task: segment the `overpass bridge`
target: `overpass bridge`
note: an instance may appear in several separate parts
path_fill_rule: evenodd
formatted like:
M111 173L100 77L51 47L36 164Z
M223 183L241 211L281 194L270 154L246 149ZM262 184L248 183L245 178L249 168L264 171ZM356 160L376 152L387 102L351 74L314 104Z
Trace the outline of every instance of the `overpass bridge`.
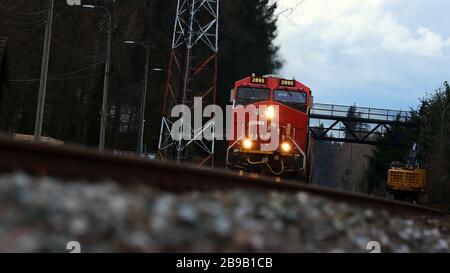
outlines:
M390 140L388 144L402 144L402 136L393 132L392 127L394 126L402 128L417 128L417 123L413 120L411 111L402 111L362 107L325 104L314 104L310 114L311 119L310 128L311 137L317 140L360 144L377 145L382 144L379 140L383 137L388 136Z

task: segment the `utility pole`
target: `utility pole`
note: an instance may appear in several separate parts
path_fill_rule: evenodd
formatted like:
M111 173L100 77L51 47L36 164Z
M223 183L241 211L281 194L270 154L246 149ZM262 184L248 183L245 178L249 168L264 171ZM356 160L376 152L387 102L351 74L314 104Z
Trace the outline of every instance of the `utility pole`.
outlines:
M103 96L102 100L101 117L100 133L99 142L99 151L104 151L105 147L106 128L107 122L107 117L108 93L110 72L111 56L111 46L112 24L112 16L110 10L107 8L102 6L88 5L82 5L81 8L92 9L99 9L103 10L106 14L107 22L107 51L104 78Z
M101 123L99 143L99 151L104 151L105 147L107 116L108 94L110 72L111 54L111 45L112 23L112 19L111 12L107 8L100 6L88 5L84 5L81 7L85 8L98 9L102 9L106 12L107 18L107 48L104 80L103 96L102 101L101 119Z
M138 154L142 156L144 152L144 142L145 124L146 120L145 119L146 101L147 97L148 79L149 70L150 62L150 51L149 47L145 44L141 42L129 41L125 41L125 44L137 44L143 46L145 50L146 54L146 61L144 79L144 90L142 94L141 104L140 115L140 128L139 133L138 150Z
M34 136L35 141L39 141L41 137L42 133L42 129L43 119L45 104L46 91L48 75L48 66L49 62L51 41L52 31L53 18L54 0L49 0L48 13L46 21L46 26L44 42L43 56L41 70L40 83L38 99L35 127Z
M146 47L146 53L147 60L146 58L145 77L144 90L142 98L141 107L141 126L140 130L139 147L139 153L142 157L143 156L144 150L144 136L145 124L146 120L145 119L146 101L147 97L148 81L148 77L150 62L150 51L148 47Z
M107 56L105 68L104 86L103 95L102 106L101 121L101 125L99 145L99 150L104 152L105 146L106 131L107 115L108 94L109 82L110 73L111 53L111 28L112 20L111 15L107 9L105 8L108 14L108 32L107 37L108 35L107 46Z

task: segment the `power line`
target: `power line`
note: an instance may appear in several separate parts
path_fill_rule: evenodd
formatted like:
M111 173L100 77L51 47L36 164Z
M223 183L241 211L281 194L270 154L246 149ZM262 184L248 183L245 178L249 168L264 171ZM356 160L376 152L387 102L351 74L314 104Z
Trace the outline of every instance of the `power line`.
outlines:
M51 78L62 77L72 75L80 72L85 71L100 65L104 63L106 61L102 60L104 61L101 61L97 63L93 64L89 66L75 71L66 73L51 77Z
M62 80L79 79L90 78L104 74L102 73L96 73L94 74L82 76L68 77L55 77L47 79L50 81L58 81ZM10 82L37 82L41 80L39 79L19 79L15 80L10 80Z
M84 68L74 71L62 74L49 77L49 80L71 79L76 78L78 77L64 78L62 78L68 76L81 72L94 68L99 65L104 63L104 61L102 61L97 63L96 63ZM41 79L12 79L14 80L10 80L10 82L29 82L38 81ZM91 77L89 76L79 76L82 77Z
M71 49L78 55L90 61L90 62L94 62L97 60L101 60L105 61L107 57L107 53L106 51L102 52L99 54L91 55L87 53L84 51L80 50L80 48L75 48L75 47L72 42L68 42L60 32L56 32L55 35L59 37L55 42L60 42ZM79 31L83 31L80 24L76 24L75 26ZM61 31L61 29L57 27L54 29Z
M14 30L17 32L25 32L32 31L36 30L40 28L46 24L46 22L43 22L38 25L34 26L30 28L24 29Z
M46 20L44 19L40 19L42 20L31 22L27 22L21 23L15 22L11 20L7 20L6 23L7 24L12 25L10 24L24 27L31 25L38 24L29 28L23 29L18 29L14 31L19 32L26 32L36 30L46 24ZM56 14L54 17L54 19L58 18L60 15L61 14Z
M34 15L43 15L47 13L47 10L43 10L38 12L20 12L10 7L6 7L0 4L0 9L2 9L15 14L22 15L27 15L25 16Z
M12 25L22 26L26 26L40 24L44 22L46 21L41 19L39 20L34 21L20 22L16 22L10 19L7 19L5 22L5 24Z
M6 21L9 22L17 24L27 24L28 22L33 23L44 22L46 21L45 14L37 16L25 15L21 15L19 16L14 14L8 13L4 13L6 17L11 17ZM14 22L14 21L15 20L17 20L22 21L20 22L21 23ZM25 21L27 22L23 23L22 23L21 22Z
M60 39L55 41L58 42L62 42L71 49L75 51L76 53L84 58L89 59L99 59L106 60L106 51L103 52L99 54L93 55L86 54L83 52L82 52L77 48L76 48L69 42L63 38Z

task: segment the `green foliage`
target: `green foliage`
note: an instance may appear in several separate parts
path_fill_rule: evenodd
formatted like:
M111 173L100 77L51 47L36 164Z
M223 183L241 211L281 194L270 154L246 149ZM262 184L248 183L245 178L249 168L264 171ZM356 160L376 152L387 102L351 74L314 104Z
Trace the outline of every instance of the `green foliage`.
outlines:
M450 136L450 87L447 81L443 86L430 95L422 99L420 108L413 113L420 126L419 144L422 149L422 157L426 162L429 168L428 185L428 189L431 201L442 203L448 203L450 200Z
M426 160L430 160L434 154L448 155L448 151L450 142L449 136L450 130L450 123L448 118L450 115L450 87L447 81L445 82L443 87L439 88L434 94L422 99L420 108L413 113L419 123L421 128L420 135L420 144L423 150L424 156Z
M219 67L219 89L222 94L219 94L219 102L223 105L227 103L229 98L228 92L233 87L236 80L241 79L255 73L259 75L269 74L274 72L283 65L278 56L278 47L273 44L277 33L277 21L275 17L275 11L278 4L269 4L269 0L228 0L222 1L221 12L220 38Z
M355 138L352 136L352 132L354 133L357 128L361 125L361 123L355 122L351 121L353 122L347 122L347 127L349 128L345 128L345 137L346 139L350 139ZM357 112L357 108L356 105L352 105L348 110L346 115L348 119L356 119L360 118L360 114Z
M406 162L410 150L415 142L415 130L397 125L392 125L390 128L391 134L386 134L379 139L381 145L376 146L373 150L373 154L368 157L369 162L368 167L364 175L364 180L368 194L378 193L382 194L386 187L388 171L392 162ZM397 142L394 146L392 136L394 136Z
M361 114L356 105L357 104L353 105L348 109L346 117L350 120L355 120L353 121L346 122L347 127L344 132L345 134L345 138L348 139L354 139L352 132L359 137L361 137L366 131L367 133L367 124L362 123L361 121L356 121L361 118Z

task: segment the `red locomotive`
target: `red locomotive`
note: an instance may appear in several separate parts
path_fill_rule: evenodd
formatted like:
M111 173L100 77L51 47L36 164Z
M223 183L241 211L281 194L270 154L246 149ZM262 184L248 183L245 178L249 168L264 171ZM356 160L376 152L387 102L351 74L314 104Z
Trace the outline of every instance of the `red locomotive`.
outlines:
M310 162L312 151L312 145L309 130L309 113L312 106L312 92L307 86L295 80L289 80L271 75L261 77L251 76L236 82L232 92L233 110L232 132L227 153L227 167L233 169L256 173L261 173L277 177L300 178L307 181L312 166ZM276 149L265 151L261 148L267 140L263 140L258 134L256 138L252 135L252 124L270 127L273 116L277 117L277 126L275 130L278 138ZM250 113L246 113L245 119L237 118L238 110L249 106L255 106L257 110L256 121L252 119ZM259 113L263 109L264 113Z

